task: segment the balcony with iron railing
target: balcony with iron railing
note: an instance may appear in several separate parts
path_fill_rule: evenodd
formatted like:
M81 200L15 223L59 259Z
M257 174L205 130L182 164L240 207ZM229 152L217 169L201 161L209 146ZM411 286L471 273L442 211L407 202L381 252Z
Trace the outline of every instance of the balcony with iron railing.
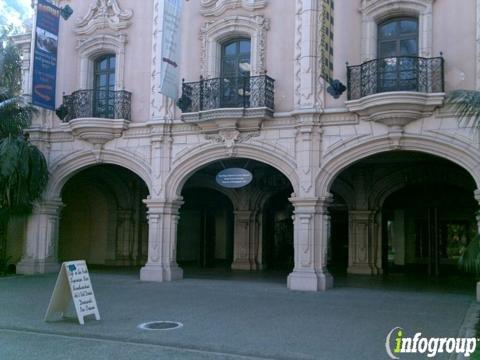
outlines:
M118 119L131 120L131 93L124 90L115 91L107 90L97 90L90 89L86 90L78 90L69 95L64 95L63 100L66 116L62 120L67 121L80 118L95 118Z
M355 66L347 66L347 100L346 105L348 109L367 119L395 125L405 125L409 122L432 113L435 108L442 105L445 97L444 88L444 61L443 57L426 58L413 56L398 56L371 60Z
M199 82L183 82L182 87L182 95L177 104L182 111L182 119L187 122L200 122L223 119L227 118L232 119L258 119L272 116L274 109L274 80L268 76L264 75L258 76L230 77L225 77L206 79L201 78Z
M115 91L107 90L96 90L89 89L85 90L78 90L69 95L64 95L62 106L57 110L57 114L63 122L66 122L71 129L73 134L81 138L94 144L103 144L121 135L124 130L128 128L128 124L131 119L131 93L124 90Z

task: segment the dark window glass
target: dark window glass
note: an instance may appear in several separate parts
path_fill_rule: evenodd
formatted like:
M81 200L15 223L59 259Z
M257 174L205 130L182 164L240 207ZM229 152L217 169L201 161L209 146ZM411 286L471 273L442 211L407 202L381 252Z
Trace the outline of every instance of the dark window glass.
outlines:
M221 76L223 80L220 82L221 90L221 107L237 107L248 106L249 102L250 89L250 71L251 43L250 39L235 39L223 44L222 48L221 71Z
M379 60L378 63L378 92L393 91L415 91L417 87L417 73L418 39L418 20L415 18L397 18L386 21L378 26L378 47L377 51Z
M94 117L110 118L114 118L114 101L115 79L115 55L107 55L99 58L95 61L94 72L94 90L93 94L94 98Z

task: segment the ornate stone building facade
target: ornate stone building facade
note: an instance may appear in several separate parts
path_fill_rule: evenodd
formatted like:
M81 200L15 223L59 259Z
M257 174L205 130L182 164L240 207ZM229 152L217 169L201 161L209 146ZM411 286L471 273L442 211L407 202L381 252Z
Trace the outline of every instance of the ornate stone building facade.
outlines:
M287 282L289 289L319 291L334 285L330 269L373 275L414 266L415 271L439 274L452 263L477 230L475 214L480 200L480 149L478 133L443 106L446 94L455 89L478 89L480 6L473 0L464 0L459 7L455 1L413 0L369 0L335 1L332 20L327 14L324 0L198 0L184 2L181 31L182 110L159 91L162 50L162 0L60 0L58 6L71 5L76 14L60 24L57 104L65 103L68 113L62 122L53 112L42 110L35 119L29 136L48 158L51 177L45 194L29 218L16 221L11 237L23 238L23 247L11 245L11 253L18 259L17 272L27 274L55 271L60 261L81 257L93 264L116 265L141 265L140 278L147 281L168 281L182 278L182 266L224 266L244 270L277 269L289 271ZM323 72L322 23L333 20L333 77L347 85L347 91L337 98L330 96ZM224 189L215 182L215 173L226 167L244 167L253 173L253 183L241 189ZM25 55L25 92L30 94L29 75L30 42L20 39Z

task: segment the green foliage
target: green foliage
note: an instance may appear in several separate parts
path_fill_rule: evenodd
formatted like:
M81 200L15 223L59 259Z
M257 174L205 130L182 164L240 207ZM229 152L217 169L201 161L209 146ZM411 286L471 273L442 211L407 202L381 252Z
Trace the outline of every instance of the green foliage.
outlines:
M446 100L446 105L451 107L454 111L455 115L459 117L461 123L465 125L472 125L475 127L480 128L480 91L470 90L457 90L450 93Z
M6 255L6 231L9 217L13 214L25 214L30 212L34 203L41 195L46 185L48 178L48 170L45 157L28 139L24 132L31 124L31 118L36 110L21 93L21 59L18 50L7 36L8 32L3 29L0 33L0 272L5 272L8 265L8 259Z
M4 276L8 274L9 272L9 262L11 258L12 257L8 257L0 256L0 276Z
M31 122L31 116L35 111L33 107L28 103L24 97L20 96L10 97L6 94L2 94L2 90L0 88L0 138L4 138L11 135L18 136L22 135L25 128L28 128Z
M41 194L48 180L48 173L46 160L40 151L23 137L16 137L10 136L0 140L0 208L8 209L10 213L28 213L31 209L33 203Z
M478 235L473 239L471 240L467 247L462 255L459 260L459 264L460 268L468 272L476 274L480 274L480 235Z

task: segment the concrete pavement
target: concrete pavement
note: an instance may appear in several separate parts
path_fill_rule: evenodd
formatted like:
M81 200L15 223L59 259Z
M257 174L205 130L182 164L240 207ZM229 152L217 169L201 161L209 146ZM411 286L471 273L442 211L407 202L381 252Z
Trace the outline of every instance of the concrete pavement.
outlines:
M458 281L430 283L420 280L400 278L337 277L337 288L323 293L294 292L287 290L283 278L241 274L214 277L214 273L169 283L150 283L140 282L136 273L116 273L100 271L90 273L102 321L88 320L83 327L72 319L46 324L43 319L57 275L0 278L0 359L248 359L386 359L385 337L392 328L400 326L410 333L421 332L426 336L456 337L463 322L467 311L474 298L472 282L458 287ZM168 331L148 331L137 329L139 324L155 320L179 321L185 325L180 329Z

